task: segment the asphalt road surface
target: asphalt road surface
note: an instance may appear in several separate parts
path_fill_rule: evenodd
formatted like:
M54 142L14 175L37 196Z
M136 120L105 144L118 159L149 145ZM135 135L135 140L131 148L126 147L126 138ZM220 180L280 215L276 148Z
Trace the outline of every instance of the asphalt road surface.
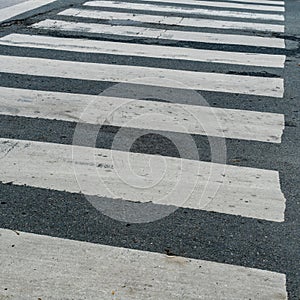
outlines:
M12 1L10 6L0 0L0 258L0 299L287 299L300 300L300 121L299 100L300 60L299 45L300 37L300 1L259 0L213 1L195 0L131 1L35 1Z

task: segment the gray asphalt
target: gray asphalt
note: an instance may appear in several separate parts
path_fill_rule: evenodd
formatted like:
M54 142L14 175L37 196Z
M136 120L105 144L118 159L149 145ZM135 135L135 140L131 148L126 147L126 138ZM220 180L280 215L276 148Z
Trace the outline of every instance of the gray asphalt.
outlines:
M283 99L222 93L200 92L211 106L229 108L281 113L285 114L285 128L281 145L232 139L226 139L228 164L275 170L279 171L282 190L287 200L285 222L278 223L224 214L182 208L165 218L155 222L143 224L133 224L116 221L100 213L82 195L0 183L0 227L84 241L177 255L275 271L286 274L289 299L300 300L300 104L299 82L300 78L300 18L300 1L286 1L286 33L276 35L286 39L288 48L284 50L196 43L176 43L172 41L154 41L150 39L138 40L142 43L155 43L200 48L271 53L284 53L288 56L284 70L253 67L233 66L168 60L137 58L108 55L97 55L0 46L0 54L23 56L53 58L63 60L86 61L115 64L141 65L166 68L273 77L285 76L285 94ZM0 137L71 144L76 124L68 122L5 116L0 115ZM113 86L113 83L26 76L0 73L0 86L90 94L99 94L107 88ZM32 13L27 13L13 21L0 25L0 37L12 33L28 33L72 37L128 41L134 43L137 39L67 32L63 33L30 29L28 25L49 18L57 18L56 14L65 8L78 6L85 1L59 1ZM131 151L143 153L153 153L170 156L179 156L178 151L172 143L157 133L143 136L133 144ZM110 148L118 127L105 127L100 129L96 147ZM207 137L193 135L201 160L210 161L211 155ZM143 87L141 91L141 98L146 98L153 92L153 88ZM159 101L162 95L171 93L168 89L160 88L155 98ZM124 133L126 138L137 135L139 130L127 129ZM178 89L176 93L185 101L186 92ZM178 139L183 139L183 134L175 134ZM65 20L79 20L73 18L59 17ZM117 202L115 208L124 209ZM185 158L190 158L188 148ZM159 210L159 206L153 205L153 209ZM122 205L132 205L135 210L134 204L127 203ZM100 128L88 128L92 131ZM112 199L103 199L104 202Z

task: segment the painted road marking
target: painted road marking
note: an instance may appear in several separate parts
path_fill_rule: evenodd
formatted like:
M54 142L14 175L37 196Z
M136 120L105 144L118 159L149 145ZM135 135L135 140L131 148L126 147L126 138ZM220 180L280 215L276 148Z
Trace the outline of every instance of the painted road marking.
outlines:
M280 114L255 112L253 111L226 109L201 106L178 104L100 96L82 95L66 93L50 92L8 88L0 87L0 95L1 103L0 114L5 115L20 116L77 122L79 120L92 124L107 124L115 126L167 131L175 131L184 133L205 135L267 142L280 143L282 134L284 127L284 115ZM82 115L85 110L88 110L88 114Z
M121 201L126 200L190 208L268 220L278 222L284 221L285 199L280 188L279 175L278 171L251 168L169 157L78 146L9 139L0 139L0 158L1 162L0 179L3 183L9 183L56 190L115 199Z
M70 8L59 13L59 15L71 16L76 17L97 19L110 20L128 20L137 22L170 25L185 26L201 28L234 29L250 30L263 31L280 32L284 32L284 25L280 25L263 23L251 23L247 22L227 21L209 19L193 18L185 18L173 16L167 16L153 15L138 13L111 12L107 11Z
M244 3L248 3L246 4L253 3L258 4L275 5L284 6L285 4L285 2L284 1L280 1L276 0L277 1L265 0L233 0L233 2Z
M233 93L237 93L275 97L282 97L284 91L283 78L272 78L253 76L234 75L217 73L210 73L167 69L135 66L106 64L90 63L71 61L55 60L40 58L9 56L1 55L0 58L1 71L5 73L11 73L38 76L44 76L86 80L90 80L127 83L166 87L171 88L185 87L186 89Z
M225 1L224 2L220 1L204 1L198 0L200 1L194 0L140 0L138 1L143 1L161 3L182 4L186 5L199 6L219 7L220 8L237 8L245 10L256 10L267 11L284 12L285 10L284 6L258 5L260 4L246 4L236 3Z
M0 23L10 19L21 14L25 13L25 12L33 10L45 5L49 4L57 0L31 0L11 6L5 8L0 10Z
M241 18L254 19L271 20L284 21L284 14L277 14L249 12L234 11L218 10L204 9L189 7L191 8L168 5L160 5L141 3L134 3L111 1L89 1L84 4L85 6L96 7L119 8L133 10L153 11L160 12L170 12L182 14L198 14L222 17Z
M185 31L171 30L152 28L144 27L111 25L95 23L71 22L47 19L31 26L34 28L51 30L74 31L79 32L103 34L127 36L146 38L161 39L194 42L239 45L261 47L281 48L285 48L285 43L284 39L269 37L251 36L247 35L225 34L215 33L199 32Z
M244 65L279 68L283 68L286 59L285 55L274 55L255 53L248 53L198 49L141 44L125 43L95 40L64 38L36 35L11 34L0 38L0 45L36 48L78 52L85 53L102 53L116 55L138 56L141 57L158 58L182 60L216 63Z
M28 1L29 0L9 0L11 1L4 0L0 0L0 9L1 9L13 6L20 3Z
M286 286L286 278L284 274L232 265L174 256L168 256L163 254L69 240L20 232L16 233L10 230L0 229L1 283L7 290L1 289L0 298L12 297L16 299L34 299L38 297L60 299L62 295L69 299L81 299L86 298L87 290L89 299L111 299L115 297L119 299L172 299L176 300L201 298L210 299L287 299Z

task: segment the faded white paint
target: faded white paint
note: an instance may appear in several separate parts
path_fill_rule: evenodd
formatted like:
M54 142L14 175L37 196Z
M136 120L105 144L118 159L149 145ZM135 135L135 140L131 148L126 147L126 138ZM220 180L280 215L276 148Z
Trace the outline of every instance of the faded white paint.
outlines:
M22 47L68 51L87 53L101 53L117 55L123 55L156 58L172 59L193 61L230 64L257 66L266 67L283 68L286 59L285 55L274 55L254 53L235 52L198 49L141 44L125 43L107 41L80 39L64 38L36 35L11 34L0 38L0 45L4 45Z
M226 34L202 32L183 31L175 30L169 30L153 28L131 26L111 25L95 23L89 23L71 22L47 19L31 26L34 28L39 28L50 30L54 30L71 31L91 33L115 35L137 37L172 40L194 42L239 45L262 47L281 48L285 48L285 43L284 39L268 37L252 36L246 35Z
M234 0L234 2L245 3L245 2L249 4L249 3L262 4L273 5L284 6L285 4L285 2L284 1L274 0L276 1L266 0Z
M35 9L53 2L57 0L30 0L28 1L11 6L5 7L7 8L0 9L0 23L10 19L26 12Z
M226 1L217 1L185 0L138 0L140 1L155 2L159 3L180 4L198 6L207 6L211 7L228 8L237 8L245 10L252 10L269 11L280 12L284 12L285 10L284 6L260 5L262 4L251 4L237 3Z
M61 299L63 294L64 299L139 299L165 300L220 299L287 299L286 286L286 278L284 274L238 266L180 257L168 256L162 254L62 239L32 234L0 229L0 248L1 266L0 279L2 287L0 294L0 299Z
M284 89L282 78L275 78L257 77L212 73L177 70L135 66L106 64L90 63L71 61L55 60L39 58L8 56L2 55L0 58L1 71L8 73L67 78L89 80L129 83L134 84L142 84L172 88L187 87L185 89L215 91L222 92L248 94L276 97L282 97Z
M277 171L259 169L227 165L184 159L95 148L9 139L0 139L0 180L4 183L10 182L15 185L24 185L55 190L116 199L120 201L127 200L142 202L151 202L157 204L191 208L280 222L284 221L285 199L280 189L279 176ZM100 197L98 201L102 201Z
M253 30L260 31L284 32L284 25L261 23L240 22L234 21L227 21L210 19L196 18L188 18L184 17L152 15L139 13L112 12L106 11L96 10L90 9L88 10L84 9L80 9L73 8L62 11L58 14L61 15L71 16L85 18L100 19L113 21L120 20L128 20L138 22L160 24L168 25L187 26L201 28L233 29Z
M36 118L53 119L76 122L80 120L91 124L103 124L124 127L168 131L176 131L184 133L205 135L267 142L280 143L284 125L284 115L280 114L255 112L251 111L216 108L201 106L177 104L110 97L39 91L0 87L0 114L4 115L21 116Z
M114 1L89 1L84 4L85 6L96 7L120 8L124 9L149 11L166 12L180 13L197 15L198 14L224 17L241 18L254 19L271 20L284 21L284 15L282 14L259 13L253 12L233 11L221 10L203 9L192 7L183 7L168 5L163 5L140 3L133 3Z

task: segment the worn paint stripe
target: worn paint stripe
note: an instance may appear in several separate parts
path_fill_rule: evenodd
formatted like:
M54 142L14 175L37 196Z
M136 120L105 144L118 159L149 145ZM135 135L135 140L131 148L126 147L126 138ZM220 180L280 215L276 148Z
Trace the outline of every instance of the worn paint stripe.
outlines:
M284 1L274 0L276 1L266 0L229 0L228 2L246 3L264 4L267 5L275 5L284 6L285 4L285 2Z
M259 31L284 32L284 25L280 25L263 23L251 23L247 22L227 21L209 19L195 18L185 18L173 16L165 16L136 13L113 12L96 10L88 9L90 10L82 9L71 8L63 11L58 14L60 15L76 17L107 20L113 21L120 20L128 20L136 22L159 24L169 25L184 26L203 28L230 29L254 30Z
M116 55L137 56L141 57L158 58L193 61L228 64L266 67L283 68L286 59L285 55L274 55L254 53L234 52L199 49L195 49L178 47L173 47L154 45L126 43L80 39L64 38L60 38L48 36L15 34L11 34L0 38L0 45L46 49L78 52L85 53L102 53Z
M221 44L240 45L260 47L281 48L285 48L285 43L284 39L269 37L251 36L247 35L225 34L216 33L198 32L187 31L169 30L144 27L111 25L95 23L91 23L71 22L47 19L31 26L34 28L52 30L72 31L81 32L103 34L126 36L145 38L161 39L181 41Z
M267 142L280 143L284 125L284 116L280 114L255 112L251 111L216 108L211 107L147 101L112 97L84 95L29 90L0 87L0 114L16 116L61 120L75 122L79 120L92 124L102 124L143 129L173 131L184 133L260 141Z
M271 20L284 21L284 15L282 14L259 13L253 12L232 11L220 10L204 9L189 7L191 8L168 5L160 5L141 3L134 3L111 1L89 1L84 4L85 6L96 7L120 8L124 9L135 10L151 11L162 12L171 12L181 14L181 13L188 14L196 14L208 15L217 17L225 17L254 19Z
M71 61L55 60L39 58L10 56L1 55L0 58L1 72L39 76L43 76L67 78L86 80L92 80L138 84L142 84L156 86L161 86L171 88L178 88L178 87L195 90L202 90L234 93L249 94L276 97L282 97L284 89L283 84L283 79L279 78L274 78L234 75L177 70L135 66L106 64L90 63Z
M140 202L151 202L156 204L177 206L255 218L279 222L284 221L285 199L280 188L278 171L258 169L168 157L78 146L9 139L0 139L0 158L1 162L0 181L20 185L63 191L120 200L128 200Z
M284 12L285 10L284 6L260 5L262 4L252 4L236 3L225 1L213 1L181 0L138 0L141 1L154 2L161 3L182 4L186 5L201 6L215 7L224 8L236 8L246 10L252 10L269 11L280 12Z
M30 0L32 1L28 1L11 6L4 8L5 9L0 9L0 23L31 10L36 9L40 7L51 3L57 0Z
M113 299L178 299L196 299L200 297L204 299L216 299L221 297L225 299L287 299L286 286L286 278L284 274L232 265L180 257L168 256L163 254L62 239L22 232L0 229L1 283L4 288L0 292L0 298L27 299L37 299L41 297L47 299L60 299L63 294L65 299Z

